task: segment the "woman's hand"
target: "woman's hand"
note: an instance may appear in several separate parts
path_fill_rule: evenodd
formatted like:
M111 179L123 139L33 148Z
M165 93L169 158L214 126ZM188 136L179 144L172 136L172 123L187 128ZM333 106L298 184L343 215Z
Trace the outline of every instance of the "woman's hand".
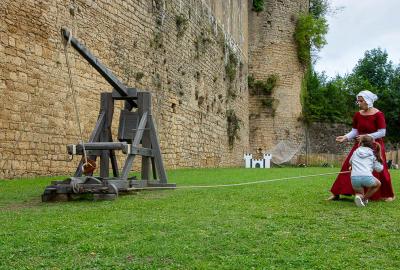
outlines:
M336 142L343 143L345 141L347 141L347 137L345 136L340 136L336 137Z
M358 143L360 143L361 139L366 135L357 135L359 136L355 136L357 137L355 138Z

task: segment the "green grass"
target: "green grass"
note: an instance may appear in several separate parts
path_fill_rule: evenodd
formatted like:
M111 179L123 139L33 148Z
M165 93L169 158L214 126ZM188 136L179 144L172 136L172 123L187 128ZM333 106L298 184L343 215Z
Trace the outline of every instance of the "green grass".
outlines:
M100 202L80 201L57 203L40 203L40 196L51 178L11 180L0 181L0 269L351 269L400 269L400 209L398 200L390 203L372 202L365 208L357 208L350 199L332 202L326 200L335 175L305 178L271 182L253 185L205 189L184 189L140 192L136 195L120 196L117 200ZM337 172L337 168L278 168L269 170L255 169L191 169L168 171L169 181L181 186L237 183L296 176ZM397 189L400 172L391 170L395 191Z

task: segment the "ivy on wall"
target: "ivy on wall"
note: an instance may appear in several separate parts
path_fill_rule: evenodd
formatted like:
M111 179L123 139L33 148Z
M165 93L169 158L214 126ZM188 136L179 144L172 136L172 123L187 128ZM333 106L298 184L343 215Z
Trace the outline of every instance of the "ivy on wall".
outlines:
M227 63L225 67L227 77L229 81L229 82L233 82L236 76L238 63L238 60L235 54L231 51L229 51L229 55Z
M241 121L236 115L234 110L232 109L230 109L226 111L227 123L227 131L229 147L232 148L236 139L240 139L239 134Z
M183 37L184 34L188 26L188 20L185 15L181 14L177 15L176 15L175 19L177 30L177 36L178 38Z
M264 0L253 0L253 11L258 12L260 12L264 10Z
M319 118L319 114L327 108L329 108L331 104L335 105L335 103L327 104L321 101L317 101L316 91L315 90L319 88L319 82L316 73L313 71L312 60L313 53L317 52L327 43L325 37L328 31L328 25L325 16L328 12L330 7L328 0L310 0L310 4L308 13L300 15L297 20L294 36L297 46L297 52L299 61L305 68L305 72L301 87L301 93L302 115L298 120L308 124L314 121L315 117ZM332 113L327 117L330 119L338 119L338 115Z
M227 80L228 78L227 98L232 100L236 98L237 96L237 90L233 85L234 80L236 79L238 67L239 65L237 56L230 49L229 51L228 60L226 66L225 64L225 69Z
M212 44L212 39L203 32L201 32L201 34L197 36L195 40L194 39L195 53L196 51L195 59L199 59L201 55L205 54L207 50L209 45Z
M274 74L270 74L265 80L255 80L253 76L248 76L248 85L250 93L250 94L259 96L260 99L263 106L267 108L271 108L272 110L272 116L276 115L275 114L276 106L278 102L276 99L271 96L272 93L274 88L276 87L278 79L278 75Z
M278 77L276 74L271 74L273 75L268 76L266 80L256 80L251 76L248 77L248 85L250 89L252 94L257 95L271 95L272 91L275 87L277 83Z
M327 44L325 37L328 31L328 24L325 16L328 11L329 7L328 0L310 0L310 8L308 13L300 15L297 21L294 36L295 40L297 44L297 49L299 61L306 66L311 63L311 53L319 51L323 46Z

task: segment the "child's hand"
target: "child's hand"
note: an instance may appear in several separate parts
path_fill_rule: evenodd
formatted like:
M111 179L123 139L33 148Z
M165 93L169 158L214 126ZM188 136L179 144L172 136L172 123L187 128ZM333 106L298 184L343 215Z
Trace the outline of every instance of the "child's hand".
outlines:
M350 172L352 170L352 166L350 164L349 169Z

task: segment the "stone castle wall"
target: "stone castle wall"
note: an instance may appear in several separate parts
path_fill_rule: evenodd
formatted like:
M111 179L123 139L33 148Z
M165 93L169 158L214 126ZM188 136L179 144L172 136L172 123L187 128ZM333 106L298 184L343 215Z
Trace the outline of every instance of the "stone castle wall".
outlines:
M67 48L67 58L64 52L64 43L60 34L61 27L66 27L107 67L126 85L151 92L153 101L153 112L166 168L243 166L243 152L256 153L258 149L268 150L281 140L287 140L297 145L303 145L305 138L304 127L298 120L301 112L300 91L304 70L298 61L293 35L298 14L307 11L308 0L265 0L265 10L259 13L251 10L252 0L132 0L122 1L94 0L58 0L44 1L2 0L0 4L0 171L0 178L40 175L72 174L78 160L69 161L65 146L80 140L66 60L70 61L72 77L84 140L88 139L98 116L100 93L111 91L111 86L72 48ZM271 97L274 101L270 106L263 105L261 96L249 94L247 80L249 74L259 81L275 73L279 79ZM240 128L237 134L228 134L228 116L231 111L237 116ZM122 102L117 101L113 127L115 132ZM229 136L235 136L233 146L229 144Z
M346 134L351 130L351 125L342 124L334 123L325 123L317 122L311 124L308 128L307 132L308 144L307 148L309 153L320 153L340 155L344 155L348 153L352 147L354 143L354 141L347 142L340 144L336 142L336 137Z
M300 93L304 69L299 62L295 42L293 36L298 16L301 12L308 12L308 0L291 0L287 1L277 0L266 0L264 11L257 13L249 11L249 75L256 80L265 80L272 75L277 75L277 83L269 99L274 101L267 106L261 102L266 96L250 94L249 101L250 152L254 153L271 149L281 141L288 142L297 147L304 148L305 132L302 122L298 120L301 115Z
M248 124L247 61L247 22L248 10L247 1L230 0L228 5L221 5L221 1L182 0L129 0L125 1L89 0L2 0L0 7L0 178L40 175L72 174L78 161L69 162L65 146L80 140L69 81L63 42L60 35L61 26L66 26L106 66L128 86L150 91L153 99L153 112L156 122L164 161L167 168L194 167L238 166L242 164L242 154L248 147L249 128ZM87 62L72 49L68 47L68 53L84 139L87 140L97 119L101 92L109 92L111 87ZM232 109L240 120L241 127L233 147L229 146L227 132L227 113ZM238 59L233 78L228 79L225 67L230 61L231 55ZM118 109L114 115L114 129L118 118Z

